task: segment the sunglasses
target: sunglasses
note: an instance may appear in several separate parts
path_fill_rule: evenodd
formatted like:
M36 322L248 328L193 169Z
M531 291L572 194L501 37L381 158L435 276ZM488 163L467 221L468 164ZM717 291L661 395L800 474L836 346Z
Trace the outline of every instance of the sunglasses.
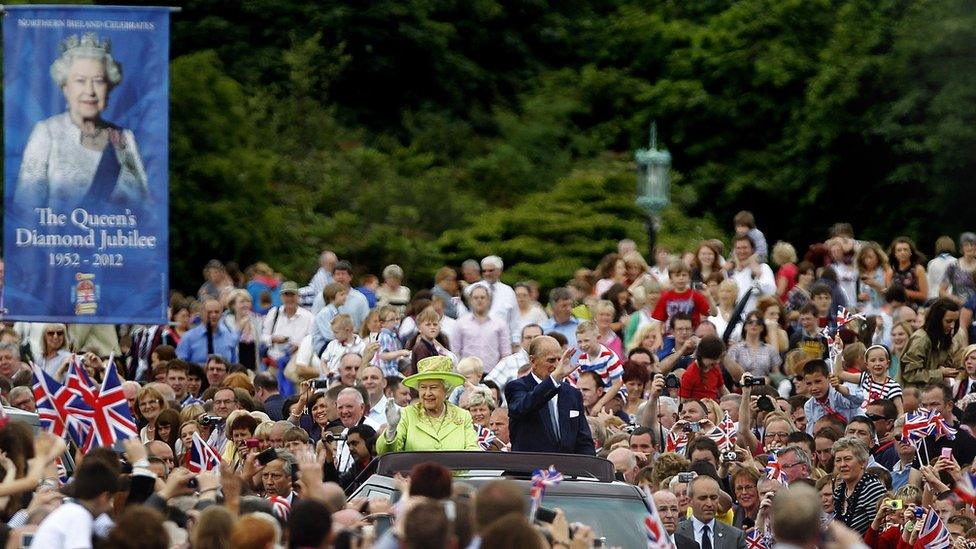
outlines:
M53 335L62 336L64 335L64 331L50 331L52 332L47 332L47 335Z
M867 417L872 421L877 421L888 420L890 419L882 415L870 414Z
M746 325L762 325L763 323L761 320L753 318L754 319L750 319L745 322Z

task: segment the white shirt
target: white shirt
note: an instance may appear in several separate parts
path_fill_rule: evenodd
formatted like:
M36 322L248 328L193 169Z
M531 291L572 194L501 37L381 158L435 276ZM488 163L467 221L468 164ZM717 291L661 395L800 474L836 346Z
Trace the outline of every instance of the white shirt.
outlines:
M503 394L506 383L516 380L518 376L518 372L521 367L529 363L529 358L528 354L521 346L518 351L501 359L497 364L487 375L486 379L492 381L498 385Z
M939 291L940 285L943 281L945 273L950 265L957 263L958 259L947 253L942 253L928 262L926 271L926 275L928 283L928 299L933 299L939 297Z
M347 472L353 464L353 460L348 448L347 442L343 440L336 441L335 465L339 474ZM371 427L378 432L380 428L381 424L375 422L366 415L361 423ZM348 436L348 428L344 428L341 434L344 436Z
M756 308L756 303L761 296L775 294L776 286L774 275L770 267L763 262L760 266L760 275L755 281L759 289L752 292L746 305L742 312L743 317ZM737 283L739 292L736 300L741 300L746 293L754 284L753 274L751 268L746 268L733 271L731 278Z
M284 305L268 311L264 319L261 339L262 343L270 346L268 353L269 357L277 360L286 354L290 345L298 346L311 329L313 316L308 310L298 307L294 315L289 317L285 312ZM288 342L273 344L271 342L273 336L288 336Z
M693 516L692 517L692 524L695 537L695 541L699 544L700 548L702 544L703 528L707 525L709 529L709 536L712 548L716 547L715 540L715 530L716 522L714 518L708 523L703 523Z
M92 540L94 524L94 518L90 512L81 505L73 501L68 501L57 508L43 520L35 533L31 547L38 549L88 549L92 547Z
M338 367L343 356L350 353L355 353L361 356L365 353L365 341L357 334L353 334L352 338L343 343L336 338L329 342L321 357L321 369L325 375L338 375Z
M368 420L373 422L379 425L383 425L387 423L385 411L389 398L384 394L378 402L369 410L366 416Z

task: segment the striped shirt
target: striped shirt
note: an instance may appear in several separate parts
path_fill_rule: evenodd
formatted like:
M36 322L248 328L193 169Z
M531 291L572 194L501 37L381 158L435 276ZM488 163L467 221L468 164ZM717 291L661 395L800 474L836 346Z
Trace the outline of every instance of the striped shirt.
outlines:
M867 404L880 399L885 399L892 400L896 398L902 397L903 393L901 386L891 378L887 376L883 383L874 382L868 372L863 372L859 383L859 387L865 399L862 408L866 408Z
M584 372L594 371L601 377L604 387L609 387L615 380L622 379L623 373L623 364L619 357L612 351L601 344L599 353L595 356L591 357L586 353L580 353L578 360L579 368L572 373L568 380L571 386L575 387L580 375Z
M834 507L837 519L863 536L877 513L877 501L886 495L886 489L883 483L875 476L869 473L864 473L856 485L849 498L845 497L846 486L844 482L838 483L834 491Z

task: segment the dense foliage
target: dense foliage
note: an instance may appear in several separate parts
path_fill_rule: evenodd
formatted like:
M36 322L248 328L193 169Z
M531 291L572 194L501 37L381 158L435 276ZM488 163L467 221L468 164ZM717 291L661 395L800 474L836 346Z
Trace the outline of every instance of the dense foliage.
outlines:
M174 287L194 287L206 259L264 260L299 281L311 274L317 250L328 246L375 273L393 260L403 265L413 286L428 285L436 267L495 251L512 265L507 277L533 276L548 286L568 278L581 263L593 264L621 236L645 240L641 214L634 206L633 149L645 144L648 124L654 119L674 159L674 205L664 214L663 241L675 244L723 234L737 209L753 209L767 234L804 246L837 220L851 220L860 236L886 240L902 232L913 236L928 250L935 236L968 228L965 204L972 203L976 132L976 11L971 0L624 0L607 2L524 0L375 0L368 2L273 0L189 0L174 18L172 77L172 271Z

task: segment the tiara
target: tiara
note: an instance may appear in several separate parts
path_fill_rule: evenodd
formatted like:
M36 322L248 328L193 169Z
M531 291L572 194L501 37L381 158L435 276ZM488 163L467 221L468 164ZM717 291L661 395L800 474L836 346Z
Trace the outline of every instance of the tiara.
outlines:
M61 53L63 54L76 49L81 49L103 53L111 53L111 47L110 40L107 38L100 42L98 36L94 33L89 32L84 34L79 38L77 34L69 36L61 42L60 47Z

